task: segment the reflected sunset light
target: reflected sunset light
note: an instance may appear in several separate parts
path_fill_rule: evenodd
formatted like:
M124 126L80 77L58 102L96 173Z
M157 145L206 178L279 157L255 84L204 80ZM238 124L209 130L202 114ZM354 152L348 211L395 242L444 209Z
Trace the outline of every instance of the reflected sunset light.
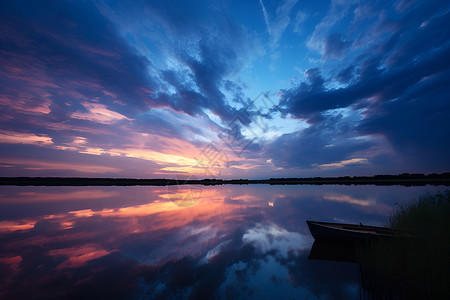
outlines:
M37 291L39 287L65 274L71 277L72 283L84 286L103 277L113 276L108 268L125 267L127 274L133 274L134 281L143 282L144 286L129 283L135 293L141 294L143 286L151 287L162 279L168 282L179 276L176 268L188 268L191 274L200 274L205 269L216 269L200 280L213 276L220 284L213 293L225 293L226 286L237 284L233 271L245 272L253 286L252 280L262 280L266 270L276 270L275 275L290 293L313 295L314 290L307 286L292 286L285 276L301 276L290 269L289 265L304 264L313 241L304 222L309 219L337 220L350 223L359 222L378 225L386 221L386 217L393 206L392 202L424 190L424 188L410 188L408 193L401 187L374 187L369 198L361 187L329 186L318 189L313 186L228 185L216 186L187 185L159 187L7 187L0 197L0 213L4 212L0 224L0 265L4 267L8 280L0 280L0 284L9 288L5 291L12 292L14 279L29 274L41 274L39 284L31 289ZM280 286L268 283L269 291L277 290ZM34 261L40 261L41 268L34 265ZM157 276L152 272L166 272ZM385 196L393 194L395 198Z

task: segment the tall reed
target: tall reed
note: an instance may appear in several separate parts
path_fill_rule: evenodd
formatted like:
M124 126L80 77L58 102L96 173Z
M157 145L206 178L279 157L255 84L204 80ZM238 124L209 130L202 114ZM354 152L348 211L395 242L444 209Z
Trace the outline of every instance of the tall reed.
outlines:
M361 264L361 281L363 292L366 298L383 299L450 299L450 190L444 192L428 193L408 203L400 204L389 219L389 226L398 229L405 229L409 232L410 238L396 238L380 241L361 247L359 253Z

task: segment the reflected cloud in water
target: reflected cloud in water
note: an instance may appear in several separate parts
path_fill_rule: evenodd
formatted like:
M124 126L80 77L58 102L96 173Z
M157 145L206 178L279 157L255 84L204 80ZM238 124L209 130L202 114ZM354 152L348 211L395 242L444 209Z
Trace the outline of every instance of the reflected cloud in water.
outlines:
M252 185L248 186L112 187L5 187L0 194L0 297L5 298L111 297L116 298L184 298L259 299L263 297L332 298L352 299L358 296L358 267L348 264L307 260L308 254L313 242L305 223L306 219L337 220L351 223L360 222L377 225L385 223L394 203L422 194L425 187L291 186Z

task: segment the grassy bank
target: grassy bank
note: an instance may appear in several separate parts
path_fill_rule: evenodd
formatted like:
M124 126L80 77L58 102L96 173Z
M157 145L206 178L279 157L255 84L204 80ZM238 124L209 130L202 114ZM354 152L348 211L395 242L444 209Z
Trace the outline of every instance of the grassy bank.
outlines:
M375 299L450 299L450 191L440 193L428 194L408 203L401 204L390 217L389 226L395 228L408 230L412 237L395 239L379 242L369 247L362 248L360 252L361 266L361 281L365 297Z

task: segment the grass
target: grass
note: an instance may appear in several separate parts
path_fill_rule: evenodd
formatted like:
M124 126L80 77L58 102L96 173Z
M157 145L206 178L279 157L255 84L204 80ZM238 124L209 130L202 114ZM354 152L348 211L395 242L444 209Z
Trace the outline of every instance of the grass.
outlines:
M428 193L408 203L400 205L390 217L389 227L408 230L413 237L387 240L378 242L367 247L362 247L359 252L361 263L361 280L363 291L367 298L378 299L450 299L450 190L433 194Z

